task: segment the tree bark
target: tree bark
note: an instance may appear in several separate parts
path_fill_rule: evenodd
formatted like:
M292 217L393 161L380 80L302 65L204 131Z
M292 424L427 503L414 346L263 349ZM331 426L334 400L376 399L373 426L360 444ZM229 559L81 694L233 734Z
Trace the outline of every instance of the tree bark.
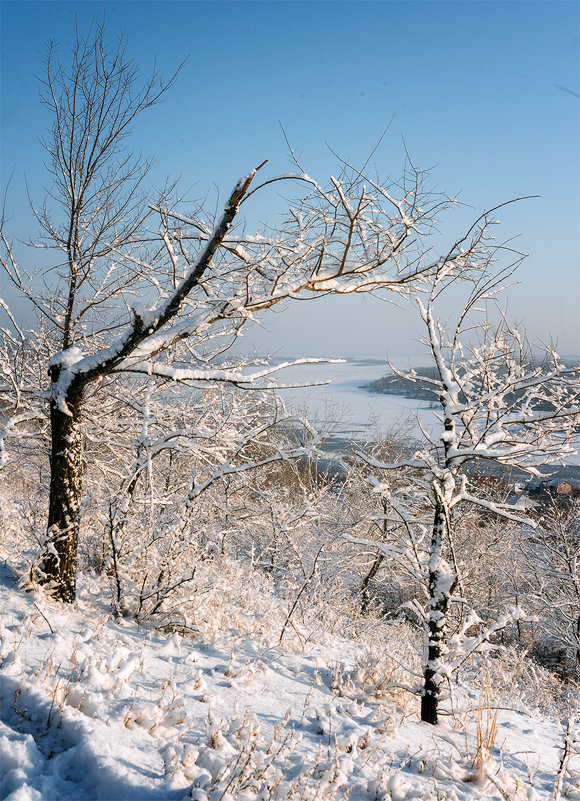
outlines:
M436 726L438 722L438 710L443 677L440 671L443 661L448 610L453 589L452 578L446 574L442 563L441 554L444 538L447 531L448 519L444 505L439 498L436 503L430 551L429 578L429 591L430 603L428 623L428 653L424 671L424 682L421 700L421 720Z
M41 582L46 585L53 596L64 602L72 603L76 596L76 567L82 496L82 442L81 421L82 387L76 387L72 384L65 401L69 414L65 413L56 401L56 392L52 393L50 412L51 420L51 471L49 508L47 528L47 544L39 570ZM53 388L60 374L60 366L54 366L50 371Z

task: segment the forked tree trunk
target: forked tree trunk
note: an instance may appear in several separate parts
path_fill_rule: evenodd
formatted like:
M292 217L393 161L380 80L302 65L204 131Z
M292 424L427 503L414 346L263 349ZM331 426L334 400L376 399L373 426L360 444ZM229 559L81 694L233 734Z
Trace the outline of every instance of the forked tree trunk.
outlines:
M175 291L154 310L143 317L134 311L132 324L115 343L87 361L81 356L73 376L67 376L64 404L58 402L58 385L63 365L55 361L49 369L51 381L51 474L47 542L38 570L38 580L49 587L56 598L69 603L74 601L76 593L76 566L82 495L82 452L81 409L85 387L101 377L108 375L133 353L145 340L159 331L178 314L187 296L196 288L230 228L242 201L259 166L237 183L226 204L223 214L201 253ZM70 344L69 337L65 336L65 344Z
M439 499L436 504L430 551L429 576L429 596L430 600L428 622L428 652L424 672L424 682L421 701L421 720L434 725L438 723L438 712L443 676L441 670L443 663L447 618L451 596L454 589L454 579L447 572L441 555L444 539L447 532L448 521L445 508Z
M82 447L81 418L82 389L72 386L66 398L67 414L60 408L53 397L51 401L51 475L46 547L39 570L39 580L50 589L54 597L71 604L76 598L76 566L82 495ZM58 380L59 368L52 368L51 375L53 386Z

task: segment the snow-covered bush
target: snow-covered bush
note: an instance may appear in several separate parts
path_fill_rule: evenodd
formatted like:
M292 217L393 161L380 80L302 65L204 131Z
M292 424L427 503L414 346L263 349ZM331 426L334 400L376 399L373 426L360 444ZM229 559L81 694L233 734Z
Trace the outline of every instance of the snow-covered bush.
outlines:
M527 529L520 539L522 589L526 603L534 614L534 626L537 652L544 651L547 658L558 671L569 679L580 681L580 503L575 498L557 496L548 500L540 512L536 529Z

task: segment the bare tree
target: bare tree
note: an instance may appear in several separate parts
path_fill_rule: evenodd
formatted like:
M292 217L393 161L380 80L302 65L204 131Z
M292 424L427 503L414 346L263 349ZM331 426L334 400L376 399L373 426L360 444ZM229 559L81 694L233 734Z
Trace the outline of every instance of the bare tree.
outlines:
M489 260L488 219L485 215L439 259L425 240L435 229L437 217L452 201L426 190L427 175L408 163L402 181L384 185L345 163L326 189L307 175L296 161L293 174L273 177L251 189L258 167L239 180L227 198L222 214L216 220L199 209L194 214L174 209L166 196L149 208L141 191L148 164L127 150L127 138L136 119L159 100L175 79L163 82L156 73L141 85L135 66L126 57L124 41L109 50L103 28L94 27L85 38L78 34L67 69L55 60L54 47L49 47L46 77L41 94L53 117L53 128L45 143L51 187L43 205L34 211L42 232L34 246L59 254L52 267L35 276L23 274L10 240L2 233L2 265L6 275L48 323L59 342L48 363L50 382L51 474L47 541L38 576L62 601L73 601L82 490L83 408L89 388L96 392L117 373L132 373L197 385L201 382L227 382L246 387L273 374L273 367L249 369L227 360L225 352L255 313L286 299L366 292L409 294L444 265L448 275L481 271ZM290 204L286 221L278 228L250 235L231 229L243 202L272 182L292 179L304 188L302 196ZM149 212L159 215L154 229L146 224Z
M454 328L442 323L435 312L442 293L454 283L445 267L438 270L427 298L416 301L426 332L423 342L435 370L424 376L414 371L398 375L428 390L439 407L434 435L424 431L425 446L412 457L385 464L360 452L360 456L386 478L374 479L375 491L388 501L395 543L378 545L390 558L411 566L425 588L425 606L418 602L414 608L426 623L427 645L421 703L421 720L434 724L438 722L438 709L443 684L465 659L467 653L511 620L508 614L481 635L461 643L457 633L450 642L450 605L461 586L462 577L456 546L456 526L459 510L471 506L485 513L532 526L536 523L499 498L488 498L471 478L467 467L474 463L521 468L538 475L538 465L556 462L575 451L572 444L580 419L579 369L567 369L553 350L547 348L544 361L537 365L528 358L522 336L501 316L497 326L476 320L486 302L494 299L506 275L486 272L474 284L470 295L457 314ZM468 615L460 630L463 636L478 617ZM407 485L402 491L385 476L394 474Z
M157 72L141 83L137 66L126 56L126 39L122 34L112 48L108 43L104 27L94 24L85 37L77 31L70 66L58 62L55 44L48 43L45 77L40 86L40 96L52 119L52 128L42 142L47 156L46 164L52 184L41 207L34 210L42 234L33 244L57 253L57 262L50 271L51 285L46 296L39 294L37 285L24 284L15 270L10 274L14 283L55 327L63 351L94 331L94 319L97 312L100 328L106 310L109 326L115 325L120 310L116 300L120 291L126 294L141 281L137 274L130 275L119 258L123 250L143 234L143 222L151 212L143 185L152 164L126 148L126 141L139 117L158 103L174 82L177 72L165 82Z

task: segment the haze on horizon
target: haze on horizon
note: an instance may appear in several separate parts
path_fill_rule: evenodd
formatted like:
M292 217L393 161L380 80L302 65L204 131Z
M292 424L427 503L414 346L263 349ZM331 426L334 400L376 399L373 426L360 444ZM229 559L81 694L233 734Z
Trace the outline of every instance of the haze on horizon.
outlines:
M337 166L331 150L359 165L365 162L387 125L389 129L372 160L381 174L396 177L404 167L405 147L419 168L432 168L432 185L467 204L448 216L443 232L450 241L485 209L523 194L541 196L501 210L498 238L516 237L513 246L529 254L516 278L522 283L505 296L509 316L523 322L531 341L555 341L562 355L580 354L580 245L578 231L580 196L579 7L575 1L467 2L238 2L37 2L2 0L1 9L1 180L3 191L9 183L7 212L13 232L24 240L37 233L26 195L40 203L47 183L40 138L50 123L38 99L37 76L42 74L46 41L56 39L65 61L76 22L81 30L105 16L110 37L126 32L129 51L146 75L154 60L166 76L189 55L173 90L135 131L130 146L155 160L152 179L160 185L166 176L180 176L191 197L225 195L240 175L268 157L270 175L289 172L288 152L280 122L308 172L324 182ZM289 308L264 315L261 326L250 329L241 347L265 354L390 357L419 353L417 315L371 298L330 298L323 301L291 303ZM275 190L257 195L251 218L271 222L271 208L281 206Z

